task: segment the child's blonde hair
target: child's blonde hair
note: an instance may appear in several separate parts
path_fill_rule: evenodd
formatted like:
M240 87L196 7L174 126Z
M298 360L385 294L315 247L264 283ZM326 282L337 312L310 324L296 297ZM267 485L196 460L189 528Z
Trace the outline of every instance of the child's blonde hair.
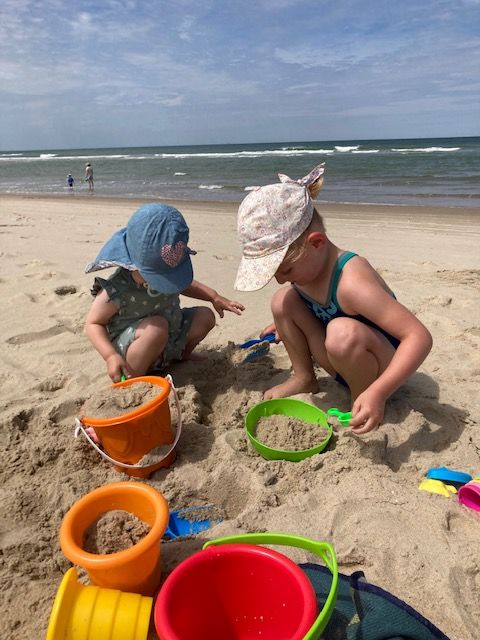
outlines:
M283 264L287 263L292 264L301 258L305 251L305 239L310 232L314 230L325 233L325 225L322 216L314 206L311 222L307 228L289 247L282 263Z

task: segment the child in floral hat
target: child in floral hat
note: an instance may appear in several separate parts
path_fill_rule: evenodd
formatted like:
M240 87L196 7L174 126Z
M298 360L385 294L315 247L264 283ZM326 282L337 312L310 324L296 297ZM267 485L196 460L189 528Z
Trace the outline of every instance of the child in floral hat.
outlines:
M273 294L271 305L274 322L263 330L260 337L275 331L278 340L283 341L292 363L293 373L289 379L265 392L265 398L285 397L303 392L318 392L318 385L313 366L313 360L339 382L350 389L352 400L351 430L359 435L375 429L382 420L386 401L416 370L430 351L432 344L431 335L420 321L396 299L389 287L364 257L336 246L327 236L323 221L312 201L320 189L323 181L323 163L297 182L279 173L280 183L254 189L241 203L238 214L238 233L243 252L235 284L237 290L250 291L262 288L273 278L280 284L290 283Z
M181 213L175 208L162 204L148 204L141 207L132 215L126 227L117 231L101 250L96 259L85 268L87 273L111 267L118 267L108 279L96 278L94 289L96 295L86 319L85 330L90 341L106 362L108 375L115 382L120 380L122 375L128 377L144 375L155 365L164 366L170 362L189 358L195 348L215 326L215 316L211 309L204 306L189 308L180 308L179 294L210 302L221 318L227 310L239 315L245 309L240 303L227 299L208 286L193 279L193 270L190 256L196 253L188 247L189 229Z

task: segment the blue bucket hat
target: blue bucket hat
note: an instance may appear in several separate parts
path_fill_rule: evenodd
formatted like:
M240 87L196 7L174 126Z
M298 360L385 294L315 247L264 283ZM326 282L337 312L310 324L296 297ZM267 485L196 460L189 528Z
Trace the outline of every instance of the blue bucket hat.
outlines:
M197 253L188 247L189 229L181 213L173 207L163 204L148 204L139 208L132 216L125 227L116 232L102 248L94 261L88 264L84 272L88 273L111 267L122 267L132 271L137 269L152 289L164 293L179 293L188 287L193 279L193 271L190 255Z

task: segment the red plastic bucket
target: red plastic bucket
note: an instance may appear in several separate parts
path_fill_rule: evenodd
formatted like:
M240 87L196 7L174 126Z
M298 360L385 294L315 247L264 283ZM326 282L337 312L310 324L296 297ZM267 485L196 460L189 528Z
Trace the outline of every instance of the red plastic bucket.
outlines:
M220 547L213 546L192 555L173 571L163 585L155 604L155 626L160 640L242 640L263 638L261 640L302 640L311 628L317 614L317 603L314 589L306 576L298 566L287 557L273 550L250 544L228 544Z

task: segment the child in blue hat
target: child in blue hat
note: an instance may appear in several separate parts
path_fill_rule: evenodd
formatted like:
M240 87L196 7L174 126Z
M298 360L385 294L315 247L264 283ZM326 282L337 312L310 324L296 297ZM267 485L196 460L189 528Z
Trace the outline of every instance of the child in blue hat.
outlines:
M86 319L85 331L92 344L105 360L108 374L115 383L123 376L130 377L144 375L155 365L164 366L173 361L188 359L194 349L215 326L215 314L207 307L180 308L179 294L210 302L221 318L227 310L240 316L245 307L239 303L225 298L209 287L193 279L193 270L190 255L196 253L188 247L189 229L181 213L173 207L163 204L148 204L139 208L129 220L127 226L117 231L101 250L96 259L85 268L87 273L111 267L118 267L108 279L96 278L94 289L96 295Z

